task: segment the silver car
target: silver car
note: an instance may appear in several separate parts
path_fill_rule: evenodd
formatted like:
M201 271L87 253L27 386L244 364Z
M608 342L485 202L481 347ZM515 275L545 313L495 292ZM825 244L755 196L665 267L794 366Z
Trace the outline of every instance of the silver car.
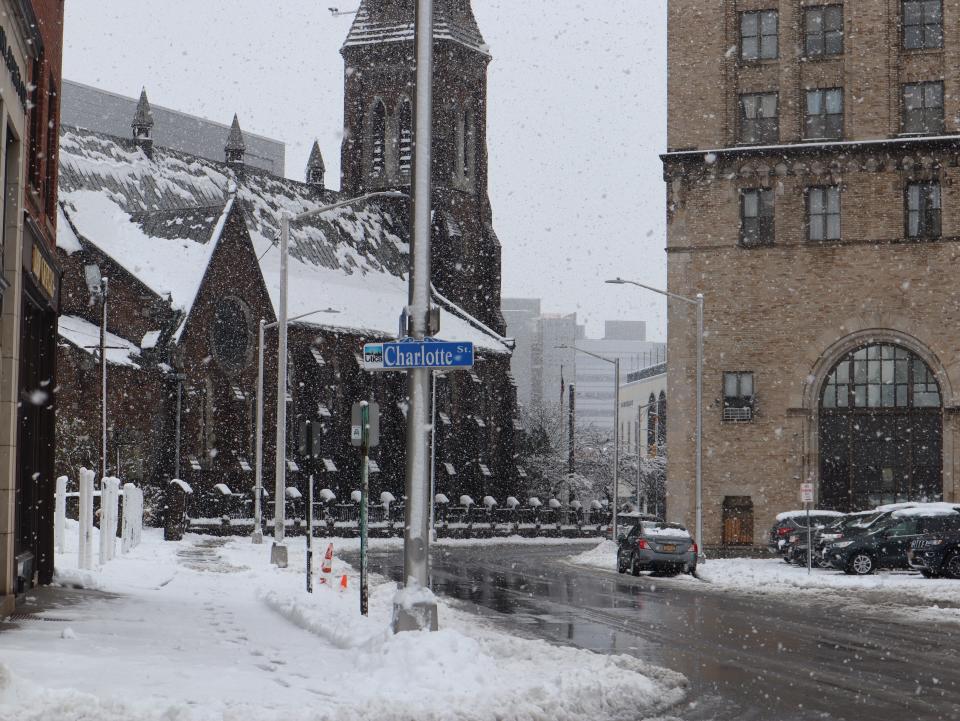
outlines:
M655 521L641 521L633 526L627 534L619 539L617 559L617 568L619 573L625 573L629 570L635 577L642 571L650 571L660 575L676 575L680 573L695 573L697 563L698 547L686 529L678 524Z

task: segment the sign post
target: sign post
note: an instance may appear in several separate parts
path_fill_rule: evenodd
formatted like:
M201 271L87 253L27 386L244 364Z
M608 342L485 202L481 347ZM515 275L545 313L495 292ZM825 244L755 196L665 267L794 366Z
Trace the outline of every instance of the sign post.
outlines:
M814 501L814 483L803 483L801 486L801 499L805 506L806 510L807 542L807 560L808 576L812 571L812 532L810 518L810 506Z
M369 494L369 449L379 444L379 404L364 401L353 406L352 415L351 444L361 448L361 494L360 517L360 608L362 616L368 615L368 516Z

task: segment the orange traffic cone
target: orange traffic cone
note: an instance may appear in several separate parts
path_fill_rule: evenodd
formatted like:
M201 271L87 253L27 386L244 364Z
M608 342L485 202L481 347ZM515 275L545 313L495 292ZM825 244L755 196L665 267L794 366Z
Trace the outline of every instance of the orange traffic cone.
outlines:
M348 579L347 575L343 574L340 581L340 586L341 590L346 590L348 586Z
M333 543L329 544L324 557L321 570L322 571L321 584L327 583L329 577L332 573Z

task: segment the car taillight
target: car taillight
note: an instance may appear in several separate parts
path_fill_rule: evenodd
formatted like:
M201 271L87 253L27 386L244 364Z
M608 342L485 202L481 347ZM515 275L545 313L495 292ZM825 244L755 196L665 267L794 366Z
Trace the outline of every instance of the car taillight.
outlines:
M699 551L698 550L698 546L696 542L695 541L692 545L692 550L694 554L694 555L698 555Z
M776 533L780 536L783 536L788 534L793 530L788 527L783 527L785 528L779 528Z
M645 550L649 549L649 546L646 540L642 538L638 540L638 548L641 550Z

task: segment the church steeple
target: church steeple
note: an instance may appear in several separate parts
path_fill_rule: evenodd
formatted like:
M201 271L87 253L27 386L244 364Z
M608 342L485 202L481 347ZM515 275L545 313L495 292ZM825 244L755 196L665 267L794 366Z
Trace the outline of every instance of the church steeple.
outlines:
M154 121L145 88L143 87L131 126L134 140L138 146L142 148L149 157L152 153L153 146L152 131L154 125Z
M246 147L242 131L239 122L238 117L235 113L225 147L225 159L229 165L242 167L244 164L244 158Z
M315 140L308 161L306 169L306 181L309 185L322 192L325 188L325 166L318 141Z

